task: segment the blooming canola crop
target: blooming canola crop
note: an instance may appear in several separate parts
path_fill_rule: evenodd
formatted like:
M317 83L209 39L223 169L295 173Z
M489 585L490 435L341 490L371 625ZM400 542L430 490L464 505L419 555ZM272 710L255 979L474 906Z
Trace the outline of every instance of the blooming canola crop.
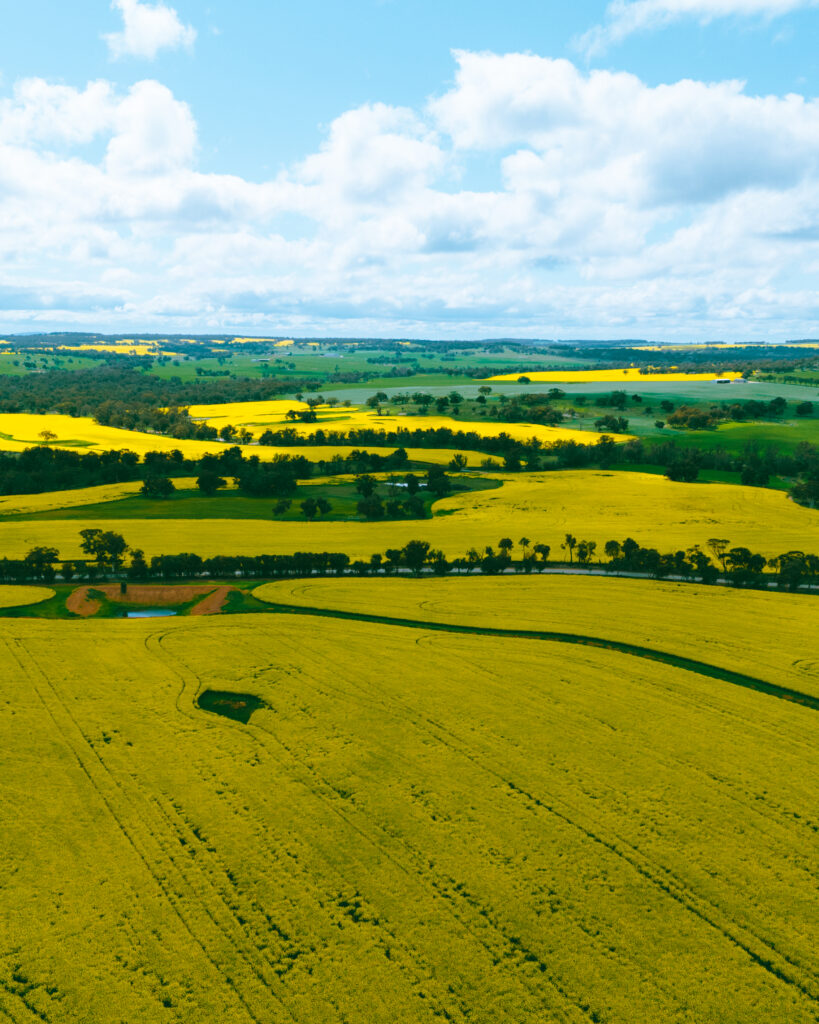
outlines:
M150 451L168 452L179 450L185 458L197 459L206 454L221 454L227 446L224 442L172 438L167 436L100 425L90 418L53 414L0 413L0 450L16 452L47 443L50 447L83 451L130 450L141 456ZM350 446L321 446L281 447L241 445L245 456L255 455L263 461L271 461L278 455L298 455L315 462L349 454ZM449 463L455 451L447 449L407 449L410 460L443 464ZM484 456L477 452L464 452L469 466L478 466ZM389 455L396 448L359 445L371 453ZM45 430L57 437L45 441L41 434Z
M383 431L447 429L456 432L472 432L483 438L494 438L503 433L523 443L535 438L545 445L561 441L573 440L581 444L594 444L599 435L588 431L534 424L471 420L439 415L379 414L376 410L361 406L319 406L314 409L318 421L309 423L286 419L289 411L305 411L310 408L305 402L275 400L267 402L230 403L213 405L195 405L188 408L192 418L204 420L216 428L231 425L238 428L244 427L257 437L266 430L292 429L302 436L311 436L320 431L334 431L345 432L359 430ZM630 435L617 435L617 440L627 440Z
M521 1024L527 1022L666 1024L807 1022L815 1017L814 978L819 929L815 871L819 762L813 711L676 668L606 650L539 641L467 636L302 615L260 615L90 622L0 620L2 808L0 931L11 956L0 994L0 1011L8 1020L55 1024L183 1021L405 1024ZM249 726L218 716L203 699L209 691L255 707ZM640 615L639 603L625 601L622 616Z
M666 552L705 544L714 536L727 538L733 546L745 546L770 558L790 550L819 551L819 511L794 504L780 491L726 484L676 483L658 475L593 471L555 471L505 476L501 489L459 493L435 503L432 520L314 522L251 520L130 520L119 525L130 545L152 555L194 551L201 556L291 553L295 551L339 551L358 559L402 545L415 538L425 539L451 557L463 556L470 547L496 546L500 537L523 538L551 545L554 558L568 557L559 547L567 531L580 539L597 541L599 553L606 540L633 537L639 544ZM0 548L10 557L21 557L32 545L56 546L66 558L80 557L76 520L0 522ZM86 523L110 530L117 511L113 505L111 516Z

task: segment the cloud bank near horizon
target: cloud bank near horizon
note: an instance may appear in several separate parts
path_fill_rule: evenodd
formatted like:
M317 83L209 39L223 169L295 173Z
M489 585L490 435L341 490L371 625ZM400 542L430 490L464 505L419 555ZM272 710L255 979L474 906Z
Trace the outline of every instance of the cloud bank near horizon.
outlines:
M815 332L819 302L814 284L819 264L819 102L805 95L750 96L741 82L682 81L651 87L630 73L580 69L569 61L526 54L455 52L455 81L421 109L373 103L338 113L317 150L265 182L199 170L196 114L163 84L147 78L122 91L103 79L77 89L36 78L18 81L0 104L0 323L6 331L47 325L174 331L237 329L337 334L721 337L798 337Z

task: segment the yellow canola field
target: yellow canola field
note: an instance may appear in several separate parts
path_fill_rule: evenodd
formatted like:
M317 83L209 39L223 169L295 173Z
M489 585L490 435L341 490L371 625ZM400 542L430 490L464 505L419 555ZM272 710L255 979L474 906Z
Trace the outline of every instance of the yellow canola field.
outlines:
M386 616L427 622L495 628L563 632L634 644L700 661L819 696L819 653L815 644L819 617L819 598L812 595L764 592L656 581L578 576L545 575L521 577L414 579L323 579L268 583L256 589L254 595L264 601Z
M49 443L50 447L72 449L83 451L129 450L141 456L150 451L168 452L179 449L186 458L197 459L206 454L221 454L227 446L222 442L176 439L160 435L103 426L88 417L73 417L57 414L22 414L0 413L0 450L20 452L30 447L44 443L39 434L46 429L57 435L57 439ZM348 446L269 447L268 446L241 446L245 456L257 455L261 461L270 461L280 454L300 455L313 462L331 459L339 455L347 455L352 449ZM445 449L408 449L409 458L414 461L448 464L456 450ZM476 452L465 452L470 467L478 467L485 456ZM396 448L361 445L362 449L382 455L391 454Z
M636 351L702 351L744 348L748 346L731 343L715 343L696 345L676 344L644 346L629 346ZM819 348L819 342L790 342L780 347L797 348ZM763 347L761 344L752 347Z
M533 1022L636 1024L801 1024L815 1017L814 980L819 927L815 872L819 763L814 712L677 669L602 650L279 615L66 623L0 621L0 677L8 713L0 715L1 935L12 956L0 998L4 1018L55 1024L185 1021L323 1024L343 1019L371 1024L519 1024ZM256 697L266 704L245 726L199 709L196 697L209 689Z
M457 432L472 432L484 438L496 437L504 433L523 443L536 438L546 445L560 441L574 440L582 444L595 443L600 435L591 432L559 427L551 427L535 424L464 420L441 415L380 415L374 410L364 406L320 406L315 409L318 418L316 423L302 423L286 419L287 412L294 409L301 410L309 408L306 403L284 400L265 402L233 403L189 406L189 413L192 418L206 420L209 425L219 428L227 424L240 428L244 427L257 437L266 430L293 429L304 437L320 431L380 430L384 431L448 429ZM628 440L631 435L617 435L618 442Z
M668 382L696 382L711 381L722 378L736 379L742 377L741 373L731 371L724 374L706 373L683 373L679 372L642 374L637 367L619 369L597 370L531 371L524 371L517 373L494 376L485 379L492 381L500 381L517 382L520 376L527 376L531 382L580 383L608 382L615 383L637 383L650 384Z
M63 344L55 347L60 351L84 351L111 352L116 354L137 355L154 355L159 354L178 355L179 353L166 350L159 342L122 340L122 341L99 344L79 344L75 345Z
M567 557L559 548L566 532L597 543L600 552L608 539L634 538L638 543L666 552L706 543L712 537L728 538L732 546L746 546L769 557L794 549L819 553L819 511L793 504L783 492L735 485L675 483L657 475L592 471L565 471L508 476L500 489L457 494L434 504L434 519L384 522L279 522L256 520L127 520L121 527L129 543L150 555L193 551L204 557L302 551L341 551L356 559L404 545L411 539L425 539L451 557L462 556L473 546L481 550L508 535L516 542L522 537L551 546L554 558ZM80 557L77 521L0 522L0 550L16 558L38 543L56 546L66 558ZM83 524L111 530L111 519Z
M143 482L138 480L133 482L113 483L81 488L35 494L0 496L0 516L21 515L116 501L139 494ZM174 478L173 482L176 490L187 490L196 488L195 478Z
M47 587L33 586L0 585L0 608L5 609L32 605L40 603L54 596L55 591Z

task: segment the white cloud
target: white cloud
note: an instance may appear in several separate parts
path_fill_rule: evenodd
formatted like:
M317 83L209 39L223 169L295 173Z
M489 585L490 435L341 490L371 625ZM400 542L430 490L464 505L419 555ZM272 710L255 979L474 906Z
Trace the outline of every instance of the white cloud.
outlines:
M733 16L753 17L769 19L787 14L795 10L817 6L817 0L612 0L606 10L606 22L602 25L596 26L583 35L577 42L578 48L591 56L605 51L608 47L621 41L635 32L658 28L686 17L695 19L704 25L717 18Z
M175 99L169 89L156 81L144 81L135 85L117 107L113 120L113 133L107 148L105 163L108 170L123 175L165 172L191 164L196 149L196 124L187 104Z
M193 46L197 32L192 26L183 24L175 10L161 2L154 4L133 0L112 0L112 7L120 12L123 19L123 30L105 35L111 57L117 59L126 56L140 57L153 60L161 49L174 49Z
M521 55L458 53L455 84L421 111L374 103L338 114L319 149L269 181L255 183L236 175L204 173L197 168L197 128L192 111L158 81L140 81L125 93L102 81L78 90L33 79L20 82L0 106L0 331L20 323L85 324L98 329L217 330L228 327L326 333L579 336L629 334L699 337L723 334L814 334L819 302L808 278L819 261L819 103L800 96L751 96L740 83L679 82L652 88L630 74L581 71L568 61ZM497 169L497 185L476 191L457 184L474 160Z

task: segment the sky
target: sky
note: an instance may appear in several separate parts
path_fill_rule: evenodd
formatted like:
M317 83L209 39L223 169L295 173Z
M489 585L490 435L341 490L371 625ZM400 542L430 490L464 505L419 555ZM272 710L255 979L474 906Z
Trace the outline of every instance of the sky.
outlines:
M300 4L126 0L29 1L4 9L0 51L0 333L85 329L99 332L386 337L713 340L783 340L819 336L819 0L577 0L573 3L470 0L301 0Z

